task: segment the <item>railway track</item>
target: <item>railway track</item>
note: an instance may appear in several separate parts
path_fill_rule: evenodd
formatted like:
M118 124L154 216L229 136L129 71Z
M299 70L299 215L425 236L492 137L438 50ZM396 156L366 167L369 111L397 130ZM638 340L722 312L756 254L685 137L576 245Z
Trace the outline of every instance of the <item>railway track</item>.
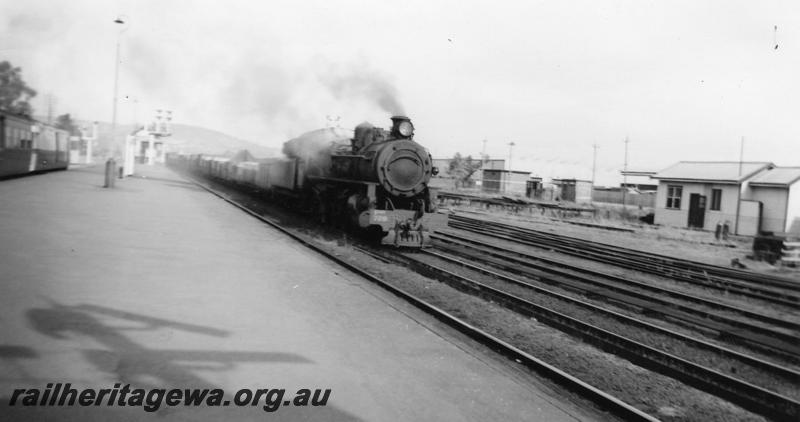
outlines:
M606 316L629 326L644 329L657 334L683 342L697 349L711 352L763 371L771 376L783 378L793 383L800 383L800 371L772 362L746 354L668 329L573 297L527 282L520 278L515 278L497 271L485 265L477 265L472 256L460 257L457 253L443 253L436 251L425 250L423 252L434 256L443 262L450 263L504 282L527 289L534 293L554 298L569 305L585 309L594 314ZM737 372L742 372L740 368Z
M556 261L490 244L481 240L445 231L441 231L431 237L442 245L447 245L448 250L456 249L473 259L486 261L487 256L493 258L492 265L520 274L535 277L544 282L552 284L618 305L676 322L706 332L713 332L720 338L744 344L791 361L797 361L800 354L800 340L795 333L776 329L725 316L676 301L668 301L653 294L674 294L684 299L686 295L641 283L636 283L608 274L576 267L566 262ZM798 328L789 322L776 320L777 325ZM730 311L727 305L706 301L718 307ZM748 316L757 315L765 320L772 320L767 316L746 312Z
M567 332L649 369L669 376L682 382L723 398L751 411L778 420L797 420L800 404L795 399L695 363L630 339L616 338L608 331L576 320L572 321L556 314L548 318L535 304L531 305L521 298L503 297L500 290L498 296L478 284L469 285L463 281L453 281L452 275L440 276L435 279L450 279L446 283L462 291L476 295L508 307L524 315L536 315L537 319ZM305 238L207 186L200 185L258 219L277 228L310 248L388 290L484 345L577 393L593 402L599 407L622 419L629 420L658 420L652 416L615 396L590 385L576 377L529 354L510 341L493 336L460 318L411 294L341 258ZM696 339L687 339L687 343L694 342L696 347L712 351L797 384L799 373L789 368ZM675 337L688 337L638 321L639 325L647 329L660 330L662 334ZM363 251L384 262L396 262L394 258L382 253ZM420 264L410 265L406 260L407 265L422 273L439 272L430 267L426 269ZM605 310L607 314L618 319L626 316ZM426 251L421 254L435 256L436 252ZM468 263L462 260L460 265L473 265L475 261ZM491 271L483 267L482 271Z
M222 192L200 181L190 178L198 186L217 196L258 220L273 227L307 247L356 274L380 286L476 341L520 364L590 401L601 409L623 420L657 422L658 419L621 400L613 395L589 384L499 338L494 336L435 306L395 286L390 282L364 270L334 254L302 235L281 225L277 222L258 213ZM382 260L387 260L383 257L378 258Z
M450 218L450 226L459 229L474 232L530 246L559 252L568 255L647 273L668 277L674 280L757 299L796 310L800 310L800 284L792 280L764 275L633 250L575 238L547 233L508 224L456 215Z
M418 272L447 284L454 288L492 302L501 304L525 316L534 317L539 321L578 338L600 349L627 359L647 369L671 377L691 386L723 398L756 413L779 420L795 420L800 414L800 401L696 363L671 353L599 327L503 290L469 278L426 261L410 253L380 253L380 258L407 266ZM776 376L784 377L791 383L797 384L800 380L800 373L791 369L706 342L688 337L606 309L541 288L476 265L472 259L466 261L447 256L437 251L424 250L420 253L461 265L513 284L527 288L538 294L545 294L606 315L629 324L660 332L665 335L680 339L697 347L712 351L760 368Z

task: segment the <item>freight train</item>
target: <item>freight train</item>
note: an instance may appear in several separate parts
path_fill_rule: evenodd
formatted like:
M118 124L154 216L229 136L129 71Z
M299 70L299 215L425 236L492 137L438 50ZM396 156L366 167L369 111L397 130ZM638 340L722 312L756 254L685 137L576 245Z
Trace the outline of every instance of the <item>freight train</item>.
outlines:
M429 152L414 140L414 127L409 118L404 116L393 116L391 129L387 130L365 123L358 125L352 133L336 128L327 128L310 132L286 142L283 147L284 158L256 160L242 155L233 158L214 156L169 154L167 158L168 165L208 177L256 188L273 197L289 201L325 223L355 228L370 238L379 240L381 244L402 247L424 247L430 244L430 232L447 225L447 216L436 212L436 191L429 186L430 178L438 173Z
M56 170L64 170L68 168L69 153L68 148L69 132L46 125L24 116L0 110L0 179Z

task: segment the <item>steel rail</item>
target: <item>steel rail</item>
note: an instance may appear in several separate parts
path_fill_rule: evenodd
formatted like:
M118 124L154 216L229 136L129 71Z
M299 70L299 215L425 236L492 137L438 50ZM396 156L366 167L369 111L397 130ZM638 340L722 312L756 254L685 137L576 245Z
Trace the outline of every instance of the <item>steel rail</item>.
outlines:
M569 245L565 246L557 239L545 238L545 235L521 232L509 225L505 230L511 230L511 235L515 236L513 241L531 246L552 250L578 257L604 263L671 278L677 281L687 282L705 287L742 295L797 309L800 309L800 297L790 294L748 284L735 280L725 280L710 277L707 273L693 273L689 270L672 267L665 264L656 263L652 260L636 260L605 254L580 247ZM481 225L460 222L451 217L449 226L496 237L498 234L487 232L485 225L480 222L484 220L477 220Z
M748 332L739 327L717 321L695 318L692 314L705 317L711 314L690 308L674 309L653 298L647 302L640 297L633 299L611 294L598 289L582 287L571 281L579 276L536 264L529 260L539 258L530 256L524 252L512 251L477 240L449 233L438 232L432 235L430 239L457 244L474 249L484 254L492 256L505 260L518 266L526 266L560 276L559 280L539 274L532 274L544 280L552 280L563 286L568 286L587 294L608 298L615 302L625 303L648 312L661 315L679 320L686 324L719 333L721 337L729 338L745 342L759 347L764 350L781 355L788 359L796 359L800 354L800 348L797 343L791 341L794 337L785 335L790 341L774 338L761 334ZM516 255L522 258L517 258L508 255Z
M707 278L716 276L724 279L741 281L755 284L759 286L768 285L775 288L784 289L800 293L800 283L792 279L719 266L660 254L642 251L564 235L542 232L537 230L516 225L457 215L453 215L454 220L477 222L507 228L516 231L578 246L584 247L588 246L611 253L622 253L626 257L634 256L650 261L660 261L661 265L667 265L689 271Z
M783 319L774 317L717 301L662 287L607 273L602 271L583 268L561 260L539 256L533 256L525 253L526 257L552 265L568 269L593 276L598 276L618 283L635 287L647 291L703 305L708 307L741 315L751 319L772 325L800 332L800 324ZM603 284L604 287L639 296L634 292ZM513 238L505 235L497 234L492 236L504 240L517 241ZM441 230L437 232L444 235L452 235L448 232ZM792 340L800 341L799 337L791 336ZM668 302L663 304L670 305ZM592 281L587 281L596 284Z
M408 264L417 272L437 279L459 290L499 303L525 316L532 317L550 326L579 337L601 349L625 358L643 367L676 379L701 390L725 399L756 413L779 420L796 421L800 414L800 402L790 398L708 368L584 322L559 312L531 302L481 283L404 255Z
M775 376L780 376L791 382L800 384L800 372L788 367L771 362L696 338L660 326L572 297L520 280L461 259L425 248L421 253L433 256L442 260L494 278L556 299L614 319L622 323L651 331L681 341L694 347L715 353L769 373ZM457 255L470 260L475 258L471 255L461 255L457 251L453 251Z
M599 407L624 420L648 422L658 422L658 419L615 397L573 376L498 338L493 336L439 308L348 262L316 245L308 240L275 222L268 219L233 200L222 193L195 180L190 179L195 184L262 222L269 225L308 248L352 272L376 284L395 295L401 298L476 341L509 358L526 366L526 367L589 400Z

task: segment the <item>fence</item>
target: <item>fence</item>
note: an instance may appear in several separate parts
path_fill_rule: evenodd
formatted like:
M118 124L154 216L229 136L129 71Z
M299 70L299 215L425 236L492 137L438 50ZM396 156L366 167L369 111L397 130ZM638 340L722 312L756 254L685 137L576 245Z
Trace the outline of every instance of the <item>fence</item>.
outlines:
M632 206L640 206L643 208L654 208L655 204L656 196L655 192L649 192L647 193L626 193L625 198L625 204ZM622 191L616 190L593 190L592 199L595 202L622 204L623 202L623 195Z

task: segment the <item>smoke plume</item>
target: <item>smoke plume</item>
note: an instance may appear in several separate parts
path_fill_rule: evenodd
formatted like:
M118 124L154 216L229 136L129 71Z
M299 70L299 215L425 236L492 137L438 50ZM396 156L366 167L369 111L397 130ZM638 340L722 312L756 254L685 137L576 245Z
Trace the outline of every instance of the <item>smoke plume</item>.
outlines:
M405 115L404 109L398 100L398 94L397 89L387 76L371 68L363 61L345 68L341 66L331 65L327 72L320 73L319 78L322 84L339 100L361 100L376 104L385 111L393 115Z

